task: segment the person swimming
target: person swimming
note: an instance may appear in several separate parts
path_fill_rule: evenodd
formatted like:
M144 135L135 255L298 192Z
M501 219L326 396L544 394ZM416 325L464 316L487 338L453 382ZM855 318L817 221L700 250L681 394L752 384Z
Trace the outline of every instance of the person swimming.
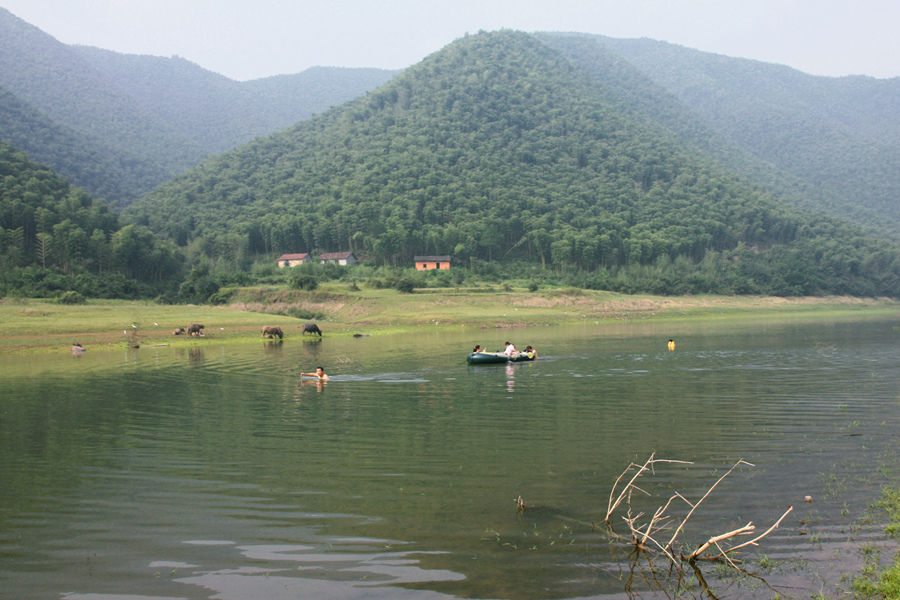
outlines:
M305 373L301 372L300 374L301 376L316 377L321 381L325 381L329 380L329 376L325 372L323 367L320 366L316 368L315 373Z

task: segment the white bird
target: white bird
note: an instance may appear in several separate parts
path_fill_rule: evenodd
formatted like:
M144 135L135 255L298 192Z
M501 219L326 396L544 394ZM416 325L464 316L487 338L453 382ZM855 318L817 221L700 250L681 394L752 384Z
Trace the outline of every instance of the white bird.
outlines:
M136 324L132 324L132 326L135 330L137 327L137 325Z
M153 323L155 324L153 325L158 326L158 323L156 322Z

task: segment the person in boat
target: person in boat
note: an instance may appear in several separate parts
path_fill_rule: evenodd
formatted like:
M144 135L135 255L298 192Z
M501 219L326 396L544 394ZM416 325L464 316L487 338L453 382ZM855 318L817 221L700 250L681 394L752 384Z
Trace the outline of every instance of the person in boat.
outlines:
M531 345L527 345L525 352L533 354L534 358L537 359L538 355Z
M668 350L672 351L673 350L675 349L675 342L671 339L669 339L668 342Z
M472 352L475 353L481 352L483 351L481 346L480 345L476 345L473 350Z
M504 354L507 356L514 356L517 352L514 345L510 342L508 341L506 342L505 343L505 347Z
M316 377L321 381L325 381L329 380L329 376L325 372L323 367L317 366L315 373L300 373L301 376Z

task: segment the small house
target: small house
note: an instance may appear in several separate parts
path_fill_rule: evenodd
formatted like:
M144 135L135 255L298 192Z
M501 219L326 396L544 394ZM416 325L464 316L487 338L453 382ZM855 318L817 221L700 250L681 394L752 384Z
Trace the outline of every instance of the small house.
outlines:
M320 260L321 264L332 263L344 266L354 264L359 261L352 252L339 252L335 253L325 253L320 255Z
M278 268L294 267L311 260L311 256L307 253L300 253L298 254L284 254L277 259Z
M450 256L414 256L415 269L419 270L450 269Z

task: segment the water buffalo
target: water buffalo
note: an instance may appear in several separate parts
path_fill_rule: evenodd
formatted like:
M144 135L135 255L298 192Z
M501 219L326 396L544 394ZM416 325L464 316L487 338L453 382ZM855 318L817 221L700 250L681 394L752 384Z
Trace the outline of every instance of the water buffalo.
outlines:
M305 323L302 328L302 334L300 335L305 335L307 333L314 334L318 333L321 338L322 332L316 323Z
M186 333L186 331L184 327L178 327L180 328L176 328L173 332L173 335L177 336L182 335Z
M203 324L192 323L188 326L187 331L190 336L195 337L203 335L202 331L204 328Z
M262 326L262 337L266 337L273 338L277 336L279 340L282 339L284 334L281 328L277 326Z

